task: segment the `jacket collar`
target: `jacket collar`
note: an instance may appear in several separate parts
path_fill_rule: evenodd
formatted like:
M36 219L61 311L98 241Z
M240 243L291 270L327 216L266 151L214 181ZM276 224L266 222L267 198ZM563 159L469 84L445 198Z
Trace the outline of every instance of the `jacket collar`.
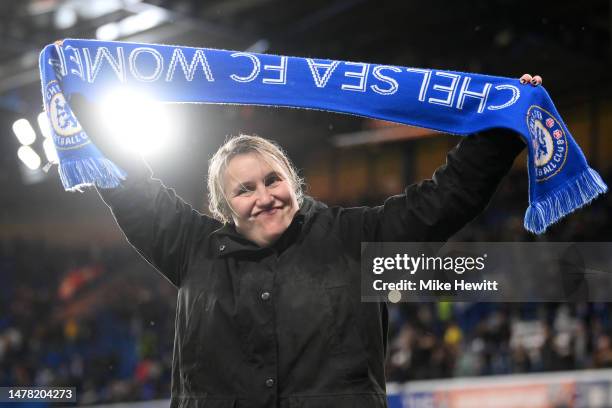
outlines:
M216 239L216 249L219 256L224 256L241 252L255 253L256 252L270 252L272 251L280 253L298 238L306 225L310 223L317 211L327 208L325 204L318 201L309 196L304 196L303 202L300 208L296 213L291 223L285 232L281 236L276 243L269 247L261 247L246 238L237 231L234 224L229 223L224 225L212 234Z

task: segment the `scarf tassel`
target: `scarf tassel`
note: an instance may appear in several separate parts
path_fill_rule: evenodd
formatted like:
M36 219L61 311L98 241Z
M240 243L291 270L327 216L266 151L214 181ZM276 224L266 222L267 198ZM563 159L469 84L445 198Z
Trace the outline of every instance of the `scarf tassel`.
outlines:
M598 173L589 167L588 167L571 180L568 181L564 186L546 194L542 197L530 204L526 212L524 222L524 227L531 232L536 234L540 234L546 231L547 227L554 223L566 215L583 206L588 204L599 195L607 192L607 186Z
M122 180L126 179L127 174L118 167L111 161L102 157L96 157L63 162L59 166L59 173L61 181L65 189L69 191L77 191L82 192L82 187L93 186L104 188L114 188L119 186Z

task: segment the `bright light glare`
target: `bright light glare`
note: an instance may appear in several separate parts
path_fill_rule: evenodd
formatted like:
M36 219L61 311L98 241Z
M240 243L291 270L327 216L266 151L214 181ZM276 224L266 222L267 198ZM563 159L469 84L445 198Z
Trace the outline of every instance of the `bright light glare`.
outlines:
M133 151L137 151L143 154L149 154L160 150L168 139L170 127L168 115L163 104L157 103L143 95L130 90L122 89L113 92L103 99L101 117L107 127L115 139L116 143Z
M127 17L119 22L121 33L122 36L126 36L141 32L157 26L164 22L166 18L166 13L163 9L151 8L153 9L146 10L134 15Z
M55 27L59 29L66 29L74 26L77 21L77 14L73 7L69 5L60 6L56 11L54 18Z
M96 38L100 40L106 40L108 41L117 39L121 37L126 37L155 27L164 23L167 19L167 12L164 10L156 8L152 8L127 17L117 22L113 22L105 24L97 28L96 33Z
M51 138L52 134L50 124L46 112L42 111L37 117L37 121L40 131L44 138Z
M13 131L19 141L23 145L28 145L32 144L35 140L36 136L35 132L30 123L27 119L21 118L14 122L12 126Z
M31 170L35 170L39 168L41 164L41 159L39 155L29 146L21 146L18 150L18 156L21 161Z
M58 164L59 160L56 149L53 142L51 138L46 138L43 142L43 147L46 158L49 163Z
M111 22L112 23L105 24L101 26L96 29L96 38L99 40L111 41L116 39L120 37L121 33L120 27L117 23Z
M94 19L111 13L121 9L124 5L124 1L118 0L89 0L87 1L83 1L73 2L74 6L77 10L78 14L88 20Z

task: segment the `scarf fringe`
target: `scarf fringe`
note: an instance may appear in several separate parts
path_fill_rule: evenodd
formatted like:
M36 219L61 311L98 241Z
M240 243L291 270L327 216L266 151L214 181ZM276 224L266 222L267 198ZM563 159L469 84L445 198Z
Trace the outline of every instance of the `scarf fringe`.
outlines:
M588 204L599 195L607 192L608 187L597 172L588 166L584 171L579 174L560 188L547 194L542 198L537 201L530 203L525 215L524 226L527 230L536 234L544 233L548 227L576 209Z
M102 157L90 158L74 161L62 162L59 166L59 173L62 184L67 191L75 191L82 192L84 187L96 186L103 188L114 188L119 186L122 180L126 179L127 174L118 167L111 161Z

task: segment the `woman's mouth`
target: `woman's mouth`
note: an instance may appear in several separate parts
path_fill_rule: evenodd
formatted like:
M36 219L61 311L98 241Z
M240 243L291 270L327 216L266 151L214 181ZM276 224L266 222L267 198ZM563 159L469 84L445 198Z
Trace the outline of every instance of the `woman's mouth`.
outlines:
M280 208L276 207L278 208L273 208L265 210L263 210L256 214L256 216L262 216L266 217L267 216L271 216L275 214L279 211L280 211Z

